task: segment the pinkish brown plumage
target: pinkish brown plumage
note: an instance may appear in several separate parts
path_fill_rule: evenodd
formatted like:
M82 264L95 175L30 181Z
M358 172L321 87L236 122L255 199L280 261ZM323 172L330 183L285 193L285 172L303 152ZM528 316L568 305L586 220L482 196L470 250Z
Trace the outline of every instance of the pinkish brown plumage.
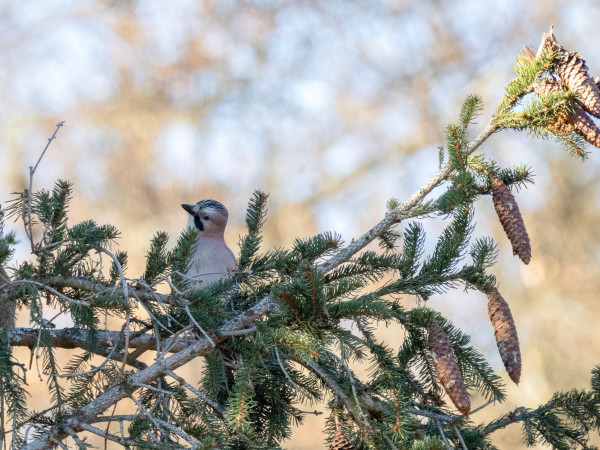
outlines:
M229 272L236 270L237 264L234 254L225 243L224 234L228 219L228 211L222 204L214 200L202 200L194 205L182 204L182 206L190 215L188 226L194 227L197 231L197 240L189 269L186 275L199 282L193 287L201 288L229 276Z

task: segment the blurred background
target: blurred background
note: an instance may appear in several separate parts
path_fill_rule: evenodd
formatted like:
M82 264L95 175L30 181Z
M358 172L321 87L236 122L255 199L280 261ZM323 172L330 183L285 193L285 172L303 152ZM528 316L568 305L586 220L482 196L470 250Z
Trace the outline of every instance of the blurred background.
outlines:
M206 1L193 0L59 1L0 2L0 195L2 203L28 184L28 168L35 162L58 121L66 121L35 174L34 187L50 189L58 177L75 182L71 223L86 219L115 224L122 232L118 247L130 253L129 277L141 276L149 240L160 229L176 237L188 220L180 205L211 197L224 203L231 213L226 237L233 250L243 231L245 207L255 188L270 192L264 248L289 246L294 238L329 230L339 232L348 243L383 218L388 198L404 199L436 173L445 124L458 120L461 103L470 92L481 95L487 108L471 131L472 137L484 128L511 77L513 60L526 43L536 47L551 24L561 45L584 56L593 76L600 76L600 5L594 1L545 0L435 1L372 0ZM502 165L521 163L533 166L537 184L516 194L531 237L534 259L524 267L513 254L488 197L476 203L477 236L491 235L500 243L500 263L493 268L517 323L523 356L522 384L512 386L499 359L483 293L455 291L428 301L473 337L473 343L507 381L509 398L506 404L487 407L472 418L486 421L517 406L535 407L560 389L589 388L590 371L600 360L600 197L600 150L592 148L588 162L576 161L552 141L533 141L524 133L502 132L488 140L481 150ZM286 444L289 449L323 448L322 417L310 416ZM495 434L494 441L500 448L521 448L521 431L515 424ZM30 377L34 408L43 400L46 385ZM400 346L402 331L393 328L380 330L389 344ZM434 219L424 222L433 243L444 223ZM26 244L20 244L15 258L18 263L29 258ZM18 225L12 224L22 241L26 240ZM406 307L415 306L414 298L405 298ZM26 327L27 315L22 312L19 323ZM29 351L19 349L26 360ZM474 408L483 402L475 397Z

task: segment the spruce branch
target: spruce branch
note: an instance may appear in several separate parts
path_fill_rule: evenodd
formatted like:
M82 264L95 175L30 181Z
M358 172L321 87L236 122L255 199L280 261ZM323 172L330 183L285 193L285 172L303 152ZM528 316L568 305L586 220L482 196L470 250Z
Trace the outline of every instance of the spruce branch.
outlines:
M167 358L160 359L150 366L130 376L125 380L101 394L78 411L68 416L36 438L33 442L26 444L23 450L46 449L51 439L58 440L65 438L68 434L63 427L69 427L75 431L87 429L83 426L114 404L130 396L138 389L136 385L149 383L166 374L167 370L173 370L182 366L200 355L208 355L212 347L209 341L205 339L189 345L177 353ZM278 312L277 305L268 298L265 298L256 305L226 323L217 330L217 341L221 342L230 332L246 328L259 318L266 314Z
M399 223L410 215L411 210L417 206L425 196L429 194L432 190L443 182L449 179L454 171L454 166L450 163L446 163L442 169L423 186L402 203L392 210L386 213L385 217L376 225L345 248L320 265L320 269L326 274L341 264L346 262L370 243L382 235L391 227ZM498 130L499 127L493 119L487 126L476 138L469 142L464 151L464 155L470 155L478 148L494 133Z
M503 128L527 129L535 138L553 130L564 139L577 140L566 127L582 94L597 96L580 61L553 47L535 55L529 50L518 59L514 76L495 116L481 134L468 143L466 130L481 109L481 100L473 95L464 103L459 124L447 127L448 160L435 176L403 203L393 199L383 220L345 248L339 236L329 232L296 240L290 249L260 253L267 195L257 191L250 203L246 219L247 235L240 239L241 266L234 279L190 290L186 271L195 240L194 232L183 232L172 252L167 250L167 235L159 232L152 240L143 279L125 278L125 255L105 250L118 233L113 226L98 226L92 220L67 228L66 213L69 194L65 185L53 193L25 191L12 207L20 212L31 237L32 213L45 228L33 263L25 263L14 269L15 282L4 276L2 296L29 307L36 330L16 329L2 335L14 345L29 345L44 353L44 372L49 375L53 407L35 416L24 434L35 428L35 437L23 448L47 448L87 430L108 440L139 446L245 447L251 444L275 448L304 413L293 406L299 392L307 401L322 400L326 391L333 395L338 444L394 448L424 448L414 441L425 433L433 447L480 448L487 446L486 436L502 426L504 418L478 427L446 410L438 380L465 416L471 407L466 388L478 390L489 400L504 400L503 384L465 336L438 313L426 307L405 311L395 299L411 293L423 299L461 285L492 293L497 280L485 271L495 263L496 248L492 240L480 239L471 246L472 264L457 267L467 254L472 226L473 202L491 191L490 175L505 186L528 182L529 170L503 169L474 151L495 132ZM537 410L522 410L526 443L540 440L554 445L584 445L593 423L600 423L597 392L573 392L558 395ZM429 257L422 259L426 239L421 224L410 224L403 234L403 252L395 253L395 225L409 218L435 214L453 217ZM107 420L119 420L122 438L91 426L99 415L129 398L137 405L137 414ZM82 328L54 330L42 319L41 292ZM400 325L407 333L399 352L374 338L373 329L380 322ZM526 95L534 91L533 83L562 69L568 87L522 103ZM86 349L65 366L74 385L69 392L61 385L53 350L61 347ZM197 389L173 371L201 356L207 357L201 389ZM125 319L121 331L98 330L98 311ZM0 376L16 382L8 344L0 362ZM350 368L350 362L368 359L371 365L368 382ZM448 191L437 199L425 199L440 184L450 181ZM590 122L579 116L579 132L594 139ZM361 251L376 239L384 244L384 253ZM28 421L13 416L13 439ZM148 366L138 360L148 349L157 351ZM87 370L93 355L105 356L100 367ZM102 254L108 254L113 262L110 270L102 268ZM0 392L1 409L10 385L3 383ZM358 325L359 334L343 327L342 320ZM130 421L128 440L123 433L123 421ZM508 324L504 313L502 322L495 316L495 328ZM8 244L0 247L0 258L7 258ZM328 349L340 343L340 356ZM139 370L126 372L126 363ZM390 273L392 281L380 283ZM89 255L94 248L101 256Z

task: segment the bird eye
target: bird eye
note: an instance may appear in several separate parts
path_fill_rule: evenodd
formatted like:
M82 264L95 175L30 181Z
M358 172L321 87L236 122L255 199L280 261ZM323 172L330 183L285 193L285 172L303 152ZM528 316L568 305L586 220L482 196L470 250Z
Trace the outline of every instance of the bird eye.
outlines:
M203 220L208 221L210 221L211 217L207 215L206 214L203 218Z

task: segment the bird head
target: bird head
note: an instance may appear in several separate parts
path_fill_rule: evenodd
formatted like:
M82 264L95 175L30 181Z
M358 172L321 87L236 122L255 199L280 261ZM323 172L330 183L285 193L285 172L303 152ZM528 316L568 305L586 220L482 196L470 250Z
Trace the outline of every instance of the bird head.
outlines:
M190 215L188 222L188 227L195 227L198 232L198 237L217 238L223 238L228 218L228 212L224 205L217 201L213 200L201 200L194 205L186 204L181 205Z

